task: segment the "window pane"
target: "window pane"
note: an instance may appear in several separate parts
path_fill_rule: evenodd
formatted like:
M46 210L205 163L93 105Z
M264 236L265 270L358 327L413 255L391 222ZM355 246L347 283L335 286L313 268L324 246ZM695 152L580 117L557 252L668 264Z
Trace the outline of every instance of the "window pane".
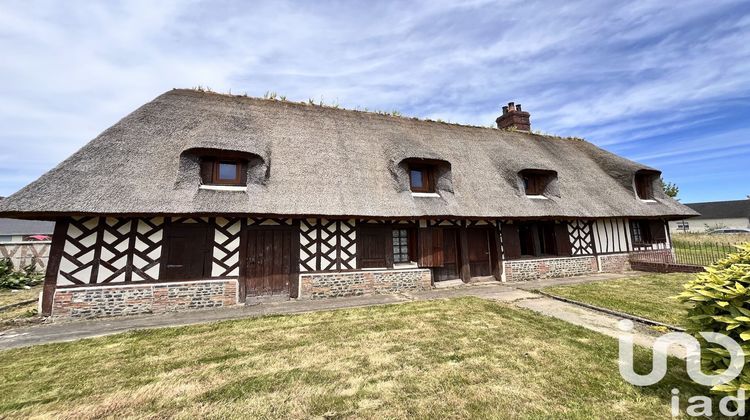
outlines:
M411 184L412 188L424 188L423 181L423 172L420 170L411 170L410 173Z
M233 163L223 163L223 162L219 164L219 180L235 180L237 173L237 165Z

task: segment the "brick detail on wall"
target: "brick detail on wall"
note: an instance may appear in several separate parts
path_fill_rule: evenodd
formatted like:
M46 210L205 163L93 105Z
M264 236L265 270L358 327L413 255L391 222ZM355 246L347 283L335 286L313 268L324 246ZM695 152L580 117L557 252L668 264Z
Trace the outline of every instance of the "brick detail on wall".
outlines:
M222 280L114 286L63 288L55 290L52 314L56 318L90 318L112 316L159 313L186 310L217 308L235 305L238 301L237 280Z
M618 254L602 255L598 256L600 270L598 271L605 272L620 272L627 271L631 270L629 255L628 253Z
M431 272L427 269L418 269L414 270L362 271L331 273L300 274L301 298L312 299L368 295L369 294L387 294L413 290L425 290L431 288Z
M633 270L649 272L666 273L680 272L681 273L696 273L703 272L704 268L700 266L679 264L663 263L639 261L632 261L630 264Z
M584 257L537 259L515 260L504 262L504 272L506 281L512 282L563 277L568 277L596 273L598 268L596 258L592 256Z

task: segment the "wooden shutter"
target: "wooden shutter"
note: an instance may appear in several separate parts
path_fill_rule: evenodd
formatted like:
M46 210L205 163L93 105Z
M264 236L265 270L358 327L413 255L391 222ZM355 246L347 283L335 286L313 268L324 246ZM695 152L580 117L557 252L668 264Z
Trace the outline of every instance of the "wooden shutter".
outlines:
M390 227L377 226L360 226L357 230L357 263L359 268L390 268L393 264L392 235Z
M567 228L567 223L563 222L564 223L554 224L557 253L557 255L562 256L572 256L572 247L569 236Z
M214 162L216 161L212 158L202 158L200 162L200 168L201 180L203 184L211 184L213 180Z
M208 225L201 223L168 224L165 229L164 248L161 271L161 280L194 280L208 278L210 274L210 263L211 253L209 235L210 230Z
M502 238L504 254L506 260L518 259L521 255L521 251L518 227L517 225L513 225L502 223Z
M652 243L666 243L666 234L665 229L664 222L660 220L649 220L649 228L651 236Z
M443 236L443 228L420 228L418 236L419 240L418 263L419 267L444 267L444 258L443 251L444 247Z

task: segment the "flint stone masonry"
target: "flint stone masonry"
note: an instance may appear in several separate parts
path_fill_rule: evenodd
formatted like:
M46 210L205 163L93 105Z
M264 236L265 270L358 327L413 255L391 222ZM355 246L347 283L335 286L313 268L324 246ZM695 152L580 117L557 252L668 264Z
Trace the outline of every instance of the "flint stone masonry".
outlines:
M431 273L429 269L411 270L367 271L329 273L313 273L300 275L301 287L301 298L314 299L365 295L370 294L387 294L413 290L426 290L431 288Z
M562 258L540 259L516 260L503 262L506 281L513 282L542 279L561 277L569 277L594 273L598 270L596 258L592 256L584 257Z
M632 270L630 262L629 254L625 253L623 254L619 254L603 255L599 256L599 264L601 272L622 272Z
M206 281L152 284L145 284L134 286L103 286L79 288L62 288L55 291L52 316L56 318L86 318L155 313L224 307L237 304L237 280L224 280L220 281Z

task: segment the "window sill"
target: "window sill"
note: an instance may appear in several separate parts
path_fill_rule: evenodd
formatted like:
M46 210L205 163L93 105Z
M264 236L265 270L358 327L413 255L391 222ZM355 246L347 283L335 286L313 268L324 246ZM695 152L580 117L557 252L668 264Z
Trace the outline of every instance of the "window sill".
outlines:
M416 198L438 198L441 196L437 193L436 193L416 192L412 192L411 195Z
M418 268L418 264L415 262L410 262L408 263L394 263L393 269L401 269Z
M526 197L530 199L543 200L549 200L549 198L543 195L527 195Z
M198 189L207 190L219 191L236 192L243 192L247 191L247 186L235 186L213 185L200 185Z

